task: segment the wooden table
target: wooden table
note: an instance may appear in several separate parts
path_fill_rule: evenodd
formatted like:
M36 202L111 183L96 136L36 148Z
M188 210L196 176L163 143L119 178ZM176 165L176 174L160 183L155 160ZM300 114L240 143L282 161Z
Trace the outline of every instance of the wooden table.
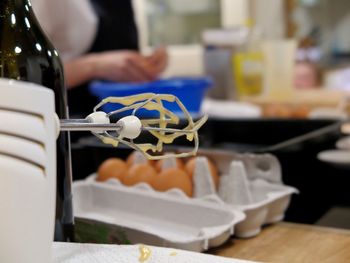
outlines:
M264 262L297 262L324 263L331 262L337 263L350 262L350 231L337 229L287 223L281 223L264 228L261 234L254 238L248 239L235 239L229 242L224 246L210 251L209 253L225 257Z

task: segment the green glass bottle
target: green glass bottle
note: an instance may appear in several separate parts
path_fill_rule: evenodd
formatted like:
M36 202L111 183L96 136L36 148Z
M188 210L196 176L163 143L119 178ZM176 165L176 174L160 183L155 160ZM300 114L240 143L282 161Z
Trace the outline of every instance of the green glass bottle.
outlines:
M60 118L64 119L68 118L67 97L66 93L62 63L56 50L44 34L34 14L29 0L0 0L0 77L32 82L43 86L53 90L55 94L56 111ZM57 192L56 219L55 240L60 241L73 241L74 238L71 185L72 180L71 169L70 140L69 133L65 132L60 134L57 144Z

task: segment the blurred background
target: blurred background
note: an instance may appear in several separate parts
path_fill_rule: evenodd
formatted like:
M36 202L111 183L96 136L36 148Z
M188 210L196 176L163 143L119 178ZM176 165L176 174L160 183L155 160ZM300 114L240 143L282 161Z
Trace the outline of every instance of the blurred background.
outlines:
M268 40L280 40L293 39L297 46L295 60L299 62L297 70L300 75L305 74L309 71L308 79L301 81L299 76L296 80L299 88L313 88L318 87L346 89L347 65L347 60L350 50L350 40L347 32L350 21L349 7L350 3L344 0L331 1L327 0L267 0L263 1L251 0L223 0L219 1L205 0L196 0L189 3L181 1L161 0L134 0L134 4L140 36L140 43L142 50L146 51L154 47L165 45L169 46L170 64L165 74L169 76L180 75L204 75L206 66L203 62L205 55L206 40L203 36L208 29L226 29L232 33L236 33L236 39L228 44L235 46L236 50L242 47L253 33L254 41L261 42ZM243 29L248 29L247 36L240 36L240 40L238 35ZM186 63L189 59L191 63Z
M338 227L350 229L350 177L350 143L348 118L349 114L350 70L350 2L344 0L168 0L134 0L133 4L138 31L140 51L147 55L160 46L167 46L169 63L161 78L181 77L193 78L206 76L212 80L213 84L202 104L201 110L194 111L194 116L204 113L209 114L209 121L200 134L202 148L226 150L237 152L271 153L278 157L282 165L284 183L299 188L300 194L293 197L291 205L286 215L286 221ZM94 172L102 161L116 153L114 149L103 146L90 138L83 138L73 146L73 166L75 178L78 179ZM125 158L129 153L119 149L118 154Z

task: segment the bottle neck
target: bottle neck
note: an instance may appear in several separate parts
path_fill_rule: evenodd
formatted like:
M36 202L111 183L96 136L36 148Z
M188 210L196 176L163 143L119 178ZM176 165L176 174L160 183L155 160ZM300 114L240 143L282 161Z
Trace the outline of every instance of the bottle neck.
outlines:
M3 30L4 33L7 30L25 30L34 32L42 34L42 30L35 15L32 7L31 0L0 0L0 30Z
M32 12L32 6L30 0L0 0L0 16L9 15L14 12L20 12L22 11L30 13Z

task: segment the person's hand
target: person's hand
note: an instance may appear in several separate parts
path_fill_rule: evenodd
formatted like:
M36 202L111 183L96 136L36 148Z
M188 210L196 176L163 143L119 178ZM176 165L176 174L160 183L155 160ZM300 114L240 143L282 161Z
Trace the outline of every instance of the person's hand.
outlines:
M158 64L160 59L161 54L154 54L151 59L143 56L137 52L133 51L113 51L109 52L105 52L91 55L93 56L94 72L95 78L107 80L111 81L132 82L142 82L151 81L157 78L159 73L159 68Z
M162 73L166 68L168 64L168 54L166 49L164 48L157 48L151 55L147 57L149 63L152 65L153 69L157 74L158 75Z

